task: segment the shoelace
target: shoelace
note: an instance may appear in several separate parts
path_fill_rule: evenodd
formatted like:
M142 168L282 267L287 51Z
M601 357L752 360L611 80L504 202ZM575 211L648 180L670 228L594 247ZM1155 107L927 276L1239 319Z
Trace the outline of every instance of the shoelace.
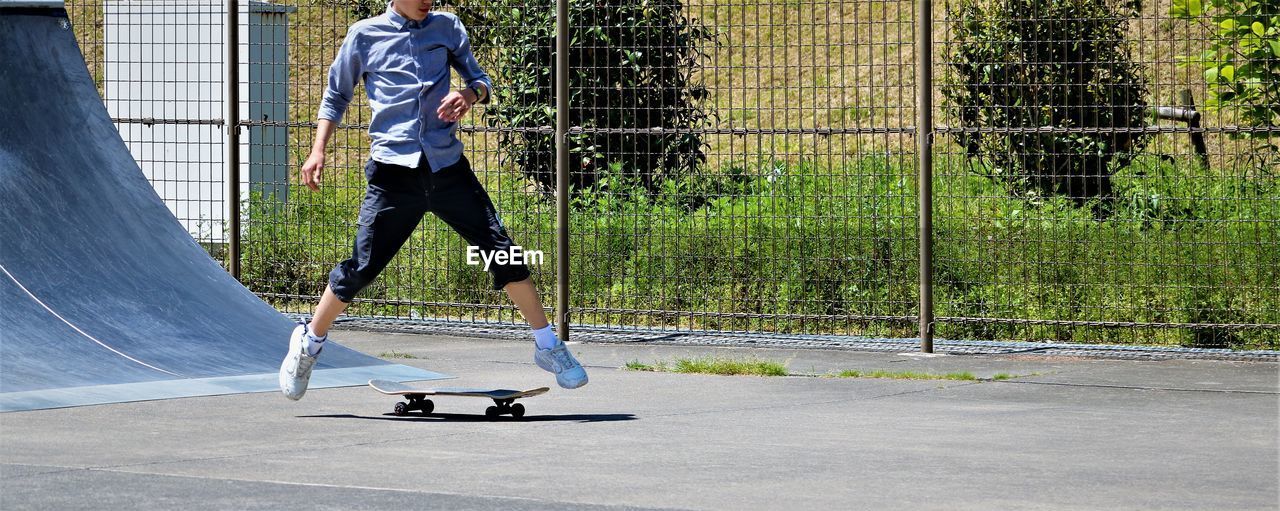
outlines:
M562 372L572 367L573 365L571 357L566 347L561 346L553 349L551 354L554 360L557 364L559 366L557 372Z
M299 363L296 367L296 370L287 371L287 373L294 377L299 377L299 375L309 374L310 370L317 360L317 357L305 356L305 348L302 348L302 353L298 354Z

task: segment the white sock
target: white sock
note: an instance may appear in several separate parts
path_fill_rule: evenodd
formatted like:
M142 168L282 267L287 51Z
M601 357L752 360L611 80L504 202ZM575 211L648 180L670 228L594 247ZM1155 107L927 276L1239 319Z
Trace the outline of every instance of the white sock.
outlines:
M534 329L533 332L536 344L539 349L550 349L556 346L559 342L552 325L549 324L541 329Z
M304 340L307 350L308 356L315 356L323 348L323 344L327 339L327 335L322 337L318 337L313 334L309 325L308 330Z

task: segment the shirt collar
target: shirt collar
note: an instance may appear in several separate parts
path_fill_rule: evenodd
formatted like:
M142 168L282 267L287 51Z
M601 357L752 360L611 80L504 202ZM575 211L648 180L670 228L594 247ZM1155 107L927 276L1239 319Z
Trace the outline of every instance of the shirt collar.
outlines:
M392 2L388 2L387 5L386 14L391 23L399 30L401 30L411 21L394 10Z
M392 3L387 2L387 17L398 30L398 31L402 31L407 24L414 23L412 19L408 19L395 11L397 10L392 8ZM416 22L419 27L426 27L426 20L431 19L431 13L426 13L426 18L422 18L421 22Z

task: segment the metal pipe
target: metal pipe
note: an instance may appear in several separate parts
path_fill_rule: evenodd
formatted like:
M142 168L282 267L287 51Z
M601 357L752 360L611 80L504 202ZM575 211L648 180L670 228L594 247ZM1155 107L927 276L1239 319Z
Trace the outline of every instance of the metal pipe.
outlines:
M228 248L227 256L228 270L233 277L240 280L240 239L241 231L239 206L240 200L240 139L238 122L240 118L239 105L239 38L238 25L239 2L235 0L227 0L226 5L224 35L224 114L226 134L224 150L224 159L226 179L226 208Z
M919 334L922 353L933 353L934 318L932 288L932 267L933 247L932 224L932 159L933 133L932 18L932 0L917 0L916 41L916 129L919 223Z
M569 241L569 152L567 136L569 125L569 63L568 59L569 45L569 0L556 0L556 50L555 71L556 123L555 127L556 167L556 280L557 288L554 314L558 337L566 342L569 338Z
M1199 121L1200 113L1193 108L1162 106L1157 106L1150 109L1158 119L1185 122Z

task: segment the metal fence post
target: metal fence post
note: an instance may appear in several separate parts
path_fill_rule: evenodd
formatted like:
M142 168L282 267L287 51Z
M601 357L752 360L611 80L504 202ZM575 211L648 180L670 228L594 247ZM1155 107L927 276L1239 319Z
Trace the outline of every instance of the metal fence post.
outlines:
M240 191L240 139L238 122L240 118L239 105L239 68L238 0L227 0L225 16L224 51L224 124L226 131L224 154L227 205L228 269L231 275L239 281L240 275L240 239L241 229L239 213Z
M556 248L557 257L556 278L557 289L554 316L557 327L557 335L566 342L569 337L569 212L569 156L567 136L569 124L569 63L568 59L569 45L569 0L556 0L556 58L555 62L556 84L556 118L555 134L556 156Z
M919 333L922 353L933 353L933 336L934 318L932 288L932 267L933 247L932 224L932 151L934 130L932 111L933 106L932 45L932 0L917 0L916 44L916 134L918 182L919 226Z

